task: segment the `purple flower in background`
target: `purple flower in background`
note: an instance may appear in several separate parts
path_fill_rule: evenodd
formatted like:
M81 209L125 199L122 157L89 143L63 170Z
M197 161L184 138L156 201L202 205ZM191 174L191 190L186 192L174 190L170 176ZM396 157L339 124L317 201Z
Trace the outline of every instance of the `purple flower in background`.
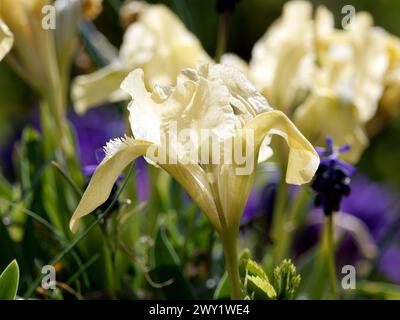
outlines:
M378 240L386 229L392 218L393 212L391 212L396 199L394 193L391 189L384 185L370 181L366 176L358 175L352 180L352 193L349 197L344 199L342 202L341 210L352 215L357 217L365 223L374 239Z
M139 203L147 202L149 200L150 194L150 179L148 171L147 164L143 157L141 157L137 159L135 164L136 168L136 175L137 195Z
M382 238L387 234L395 219L396 209L399 203L399 198L392 189L385 185L371 181L366 177L359 174L352 179L351 188L352 192L348 197L343 199L338 217L339 219L347 214L357 219L364 227L369 234L371 243L361 243L354 238L358 235L346 232L336 252L336 261L338 266L349 264L355 265L363 255L360 245L368 249L370 244L377 245L379 262L377 271L383 275L389 280L395 282L400 283L400 238L396 240L397 244L393 243L387 248L380 246ZM298 256L305 252L317 243L322 229L321 224L323 214L322 210L314 210L310 216L310 223L298 238L295 244L295 250Z
M383 252L379 262L379 269L387 278L396 283L400 284L400 245L398 240L397 243L391 246Z
M380 246L383 238L388 234L396 219L400 218L398 214L399 197L394 190L382 184L373 182L362 176L357 176L352 183L352 192L351 196L343 201L342 206L342 211L346 212L360 219L367 227L374 241ZM380 253L378 271L390 280L395 282L400 283L400 243L399 230L394 230L395 234L388 247L379 247ZM342 244L341 249L344 250L355 245L350 243L351 239L345 239ZM353 253L353 260L358 255Z
M85 114L81 116L74 113L69 116L69 118L76 131L79 154L82 165L82 171L85 176L90 177L94 172L99 163L103 160L104 156L103 148L109 140L119 137L124 135L125 131L123 117L113 105L107 105L90 110ZM150 191L149 179L147 166L144 158L138 158L136 162L136 172L137 196L140 202L144 202L148 200Z
M81 116L74 113L70 114L69 118L75 128L77 136L77 141L80 159L83 167L88 166L97 166L104 157L103 146L111 139L122 136L124 133L124 123L122 115L118 113L116 107L112 105L107 105L90 110L88 112Z
M315 200L315 204L317 207L322 206L325 215L330 215L339 210L342 199L350 194L350 177L355 173L355 168L343 161L339 159L339 155L349 150L350 146L346 145L336 150L334 149L332 137L328 137L326 140L326 149L320 148L316 148L321 158L320 164L311 185L312 189L317 193Z
M247 224L248 223L259 215L259 199L260 195L258 194L260 193L253 189L250 195L244 211L241 223L243 224Z

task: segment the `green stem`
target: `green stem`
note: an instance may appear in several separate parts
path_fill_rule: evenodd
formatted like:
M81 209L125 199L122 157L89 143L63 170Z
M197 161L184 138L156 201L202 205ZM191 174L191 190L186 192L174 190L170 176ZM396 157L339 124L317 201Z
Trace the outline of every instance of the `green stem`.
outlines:
M329 278L333 299L337 299L336 277L335 258L335 251L333 238L334 234L333 221L333 213L326 218L326 235L327 253Z
M236 232L232 235L228 234L228 235L221 236L223 246L224 250L225 262L225 267L227 272L228 278L231 297L232 300L240 300L243 298L242 295L240 279L239 272L238 255L237 250L237 240L238 236Z
M309 199L309 195L305 186L302 186L298 192L292 206L291 206L286 223L290 225L290 230L279 241L281 250L278 255L279 259L275 262L278 263L285 257L290 256L294 234L302 225L307 204Z
M284 257L286 244L286 240L288 233L286 229L287 219L287 214L286 209L288 190L288 186L282 178L277 189L277 197L275 207L273 212L272 229L272 236L275 243L273 250L274 266L280 263Z
M223 54L226 50L227 41L229 29L230 16L230 12L225 12L220 15L220 18L218 34L217 43L215 56L215 60L218 64L219 63Z

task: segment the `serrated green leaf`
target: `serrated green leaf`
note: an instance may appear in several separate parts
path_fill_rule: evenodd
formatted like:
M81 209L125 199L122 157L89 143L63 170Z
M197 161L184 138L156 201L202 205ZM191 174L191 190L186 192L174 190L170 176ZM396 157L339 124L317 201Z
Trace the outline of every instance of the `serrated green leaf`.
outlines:
M19 268L17 263L14 259L7 267L0 276L0 300L14 300L16 296L18 288L19 282Z
M274 288L269 282L269 281L264 278L257 276L248 275L246 279L247 281L247 291L250 295L254 293L254 299L271 300L277 299L277 295Z
M267 276L263 269L258 263L251 259L251 255L249 251L249 250L246 249L242 254L240 258L239 269L239 271L242 277L244 277L247 275L256 276L260 277L269 281Z

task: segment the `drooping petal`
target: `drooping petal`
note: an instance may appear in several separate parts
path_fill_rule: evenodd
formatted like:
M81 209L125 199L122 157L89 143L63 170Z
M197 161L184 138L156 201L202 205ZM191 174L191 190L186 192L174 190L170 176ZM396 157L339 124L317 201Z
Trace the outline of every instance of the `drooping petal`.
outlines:
M14 39L13 35L4 22L0 19L0 60L2 60L7 53L8 53L11 48L13 44Z
M83 196L70 221L70 228L73 233L77 232L81 218L89 214L103 204L108 198L112 190L114 184L126 166L137 158L137 157L145 155L151 143L144 141L135 140L131 138L124 138L110 141L106 148L107 153L106 157L97 168Z
M158 161L157 154L163 151L150 142L131 138L123 138L110 141L105 148L106 152L106 157L103 161L97 168L81 200L70 221L70 230L75 233L79 227L79 222L81 218L89 214L104 203L108 198L114 184L126 166L140 156L145 156L165 170L175 179L177 180L208 217L210 221L217 230L221 230L215 205L209 187L206 175L199 165L192 164L184 165L178 162L172 164L167 154L165 161ZM154 149L150 152L150 148Z
M310 181L314 175L319 165L319 157L313 146L311 144L296 127L283 112L274 110L274 111L262 113L251 120L244 126L243 130L254 130L254 149L256 154L264 141L270 139L272 135L276 134L284 138L288 144L289 148L289 153L286 177L286 182L292 184L298 185L306 183Z
M76 112L81 114L86 112L89 108L97 106L104 102L109 101L115 102L128 98L125 93L118 89L121 82L127 76L128 72L121 64L112 64L91 74L78 76L73 82L71 92Z

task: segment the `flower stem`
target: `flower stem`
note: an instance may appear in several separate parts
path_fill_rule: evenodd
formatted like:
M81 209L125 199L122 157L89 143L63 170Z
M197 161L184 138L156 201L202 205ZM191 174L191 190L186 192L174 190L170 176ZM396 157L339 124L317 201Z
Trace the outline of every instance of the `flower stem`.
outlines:
M335 258L335 251L333 237L334 233L333 222L333 213L326 218L326 238L327 252L328 266L329 278L333 299L337 299L336 277Z
M229 29L230 16L230 12L225 12L220 15L220 17L218 35L215 56L215 60L218 64L219 63L223 54L226 50L227 41Z
M229 236L231 235L221 237L224 250L225 260L225 268L227 272L228 278L231 297L231 300L238 300L242 299L241 285L240 281L238 260L237 247L237 232L233 236Z

